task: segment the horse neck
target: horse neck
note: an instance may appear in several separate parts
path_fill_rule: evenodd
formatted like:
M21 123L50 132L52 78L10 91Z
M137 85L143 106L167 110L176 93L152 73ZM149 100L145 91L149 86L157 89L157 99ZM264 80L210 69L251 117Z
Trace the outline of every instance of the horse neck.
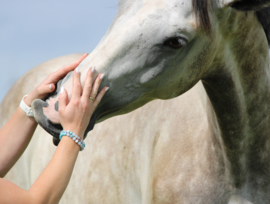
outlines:
M256 185L264 176L270 187L270 158L269 154L270 150L270 84L269 53L266 38L260 25L255 21L250 31L244 30L240 33L241 27L238 33L230 33L231 37L230 40L222 40L219 46L216 57L205 76L202 80L207 93L212 104L226 150L227 156L231 164L231 172L235 187L241 189L252 186L256 189ZM247 15L246 18L253 18Z

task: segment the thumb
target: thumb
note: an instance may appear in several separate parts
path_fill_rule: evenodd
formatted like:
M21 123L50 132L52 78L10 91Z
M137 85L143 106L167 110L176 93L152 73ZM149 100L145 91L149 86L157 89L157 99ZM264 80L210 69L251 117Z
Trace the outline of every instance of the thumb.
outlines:
M64 87L61 87L60 93L58 98L59 106L59 113L62 113L65 109L68 103L68 96L66 91Z
M42 86L42 88L40 92L42 93L40 94L47 94L51 93L55 90L55 86L52 82L51 84L47 84Z
M53 92L55 90L55 86L52 82L51 84L47 85L48 91L48 93Z

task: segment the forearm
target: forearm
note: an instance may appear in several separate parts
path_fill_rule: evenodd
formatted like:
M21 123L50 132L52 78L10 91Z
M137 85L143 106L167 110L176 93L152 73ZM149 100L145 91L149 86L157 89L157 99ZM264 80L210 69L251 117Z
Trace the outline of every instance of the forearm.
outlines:
M37 124L34 119L29 117L22 111L19 106L16 111L12 117L0 131L0 142L1 146L0 151L0 177L4 177L10 169L16 162L20 157L28 145L36 128Z
M63 137L55 152L51 161L31 187L29 191L34 197L37 203L58 203L64 192L67 186L71 176L75 162L79 152L80 148L73 140L68 137Z
M3 179L0 179L0 203L7 203L14 204L12 203L31 204L53 204L58 203L66 188L70 179L77 156L80 149L78 145L71 139L67 137L63 137L54 154L51 160L47 166L40 175L34 183L29 190L24 190L12 183Z
M5 175L16 162L20 157L26 148L29 143L36 128L37 124L34 119L27 116L19 107L15 113L5 126L0 130L0 142L1 146L0 151L0 177L4 177ZM80 63L87 55L86 53L77 61L51 74L36 88L26 97L24 99L25 104L30 107L33 100L38 99L45 99L47 95L55 90L55 84L67 74L80 64Z

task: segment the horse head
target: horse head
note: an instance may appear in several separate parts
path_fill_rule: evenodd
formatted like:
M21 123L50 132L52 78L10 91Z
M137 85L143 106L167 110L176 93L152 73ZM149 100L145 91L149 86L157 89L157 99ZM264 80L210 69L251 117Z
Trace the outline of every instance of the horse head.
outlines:
M249 2L232 0L164 0L141 0L137 1L119 0L118 12L109 29L97 47L79 66L82 84L84 84L86 72L90 67L95 66L97 70L96 74L101 73L105 74L101 87L106 86L110 88L92 115L85 135L98 123L114 116L124 114L134 110L155 99L170 99L178 96L187 91L208 73L217 54L220 43L230 34L221 34L221 28L220 21L224 23L230 14L240 12L239 10L257 10L270 5L270 0L258 1L254 0ZM59 82L56 92L45 101L35 100L32 104L35 118L42 127L56 138L62 129L58 115L58 97L60 87L65 87L70 97L72 90L72 73Z

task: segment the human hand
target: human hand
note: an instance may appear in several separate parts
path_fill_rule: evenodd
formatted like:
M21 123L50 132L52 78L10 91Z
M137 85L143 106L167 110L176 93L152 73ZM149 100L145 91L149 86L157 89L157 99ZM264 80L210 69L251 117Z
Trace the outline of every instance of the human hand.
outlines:
M58 100L59 102L59 115L61 124L64 130L68 130L73 132L83 139L84 133L87 127L92 114L106 92L110 88L105 87L100 91L98 95L97 94L100 84L104 76L103 74L99 74L94 81L93 77L95 69L94 68L90 68L87 73L86 79L83 89L80 81L80 74L77 68L73 73L73 85L71 98L69 101L67 91L62 87L60 93Z
M69 72L74 70L88 55L87 53L71 64L60 69L55 72L51 73L47 78L26 97L24 98L24 102L30 107L33 100L38 99L45 99L48 94L52 93L55 89L56 86L55 85L59 80L66 76Z

